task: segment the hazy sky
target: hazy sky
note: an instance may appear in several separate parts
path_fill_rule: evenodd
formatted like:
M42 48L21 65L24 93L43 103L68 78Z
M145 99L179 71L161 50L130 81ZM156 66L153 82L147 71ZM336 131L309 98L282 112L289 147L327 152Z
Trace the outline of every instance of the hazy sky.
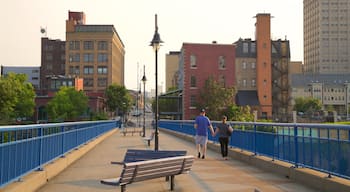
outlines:
M114 25L125 46L125 84L128 89L135 89L139 87L144 65L146 66L146 76L148 80L146 84L146 90L155 88L155 63L153 50L149 45L154 33L154 15L158 13L158 23L161 39L165 42L159 51L158 64L158 83L165 85L165 54L171 51L180 51L183 42L198 43L210 43L214 40L223 44L231 44L240 38L250 38L255 39L255 20L254 16L258 13L270 13L273 17L271 24L272 39L290 39L292 61L303 61L303 0L175 0L56 0L1 0L0 13L0 21L1 25L0 34L0 65L9 66L40 66L41 36L40 27L47 27L47 36L51 39L58 39L65 40L65 21L68 17L68 10L86 12L86 24L110 24ZM139 73L136 72L139 64Z

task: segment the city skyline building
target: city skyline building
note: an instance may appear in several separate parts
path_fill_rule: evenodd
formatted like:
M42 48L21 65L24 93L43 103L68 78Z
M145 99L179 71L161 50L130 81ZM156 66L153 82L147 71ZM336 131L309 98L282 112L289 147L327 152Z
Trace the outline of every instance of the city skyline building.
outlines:
M304 18L304 56L305 72L317 74L346 74L350 73L350 2L347 0L304 0L303 16Z
M68 20L66 20L66 65L65 69L67 77L68 76L83 78L84 86L84 91L88 93L93 93L101 96L106 88L113 83L124 86L125 85L124 76L125 67L124 65L125 47L122 41L113 25L86 25L86 15L82 12L74 12L68 11Z

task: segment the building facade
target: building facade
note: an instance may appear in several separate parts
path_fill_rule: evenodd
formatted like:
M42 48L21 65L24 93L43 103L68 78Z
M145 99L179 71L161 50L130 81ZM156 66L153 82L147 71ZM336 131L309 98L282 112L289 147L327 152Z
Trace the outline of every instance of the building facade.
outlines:
M173 88L177 89L178 87L178 79L179 71L178 73L179 65L179 60L180 52L176 51L171 51L167 54L166 55L166 78L165 89L166 93L169 89L169 88Z
M10 73L21 74L25 74L27 77L27 82L31 83L36 91L40 89L40 67L38 66L26 67L28 66L1 66L1 76Z
M183 43L181 50L179 66L179 89L183 90L182 94L183 116L184 120L193 119L199 113L196 107L196 103L199 98L200 91L209 77L213 77L216 81L220 83L225 87L233 87L235 84L235 46L232 44L218 44L214 42L211 44Z
M56 77L60 77L65 75L65 64L66 60L65 55L65 41L62 41L58 39L53 40L45 37L44 36L41 40L41 62L40 73L41 77L40 79L41 91L39 92L43 95L47 94L47 93L52 86L50 83L50 79Z
M323 110L331 109L336 111L338 115L348 118L349 114L350 92L350 76L346 75L326 74L313 75L309 74L293 74L291 77L292 92L292 96L293 100L299 97L310 97L315 98L320 100L323 106Z
M124 85L124 58L125 52L124 45L113 25L86 25L85 20L85 14L82 12L68 12L68 19L66 22L66 67L65 65L66 76L78 77L83 79L85 92L90 93L98 94L102 95L107 87L112 84Z
M236 47L236 74L237 90L236 103L241 106L248 105L258 112L258 118L268 119L272 119L285 122L289 120L286 118L291 109L289 77L290 59L290 48L288 40L271 40L270 33L270 23L271 15L263 13L265 14L256 14L256 40L246 39L240 39L235 43Z
M350 73L350 2L347 0L304 0L304 57L305 71L309 73L324 74L345 74Z

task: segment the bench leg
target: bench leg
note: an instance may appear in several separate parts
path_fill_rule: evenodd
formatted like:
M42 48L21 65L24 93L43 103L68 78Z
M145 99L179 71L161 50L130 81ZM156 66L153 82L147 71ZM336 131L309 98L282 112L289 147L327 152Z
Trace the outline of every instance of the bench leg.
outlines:
M148 141L148 146L150 146L150 140L146 140Z
M173 175L171 176L170 177L170 190L173 191L174 189L174 177L176 176Z
M120 186L121 188L121 192L125 192L126 190L126 185L122 185Z

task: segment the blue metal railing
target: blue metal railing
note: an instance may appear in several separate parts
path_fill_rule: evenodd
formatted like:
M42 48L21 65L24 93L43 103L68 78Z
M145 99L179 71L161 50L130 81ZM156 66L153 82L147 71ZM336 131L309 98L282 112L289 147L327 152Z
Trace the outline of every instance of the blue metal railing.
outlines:
M350 126L346 125L322 124L297 124L287 123L233 122L229 122L234 129L230 139L230 146L239 148L243 150L249 151L257 155L262 155L291 163L296 167L306 167L327 173L329 176L336 175L345 178L350 179ZM194 136L195 132L193 127L194 121L167 121L163 120L159 122L159 127ZM218 143L218 137L213 137L208 133L208 139ZM218 122L212 122L214 127Z
M63 156L70 151L86 143L104 133L114 128L119 127L120 121L91 121L89 122L57 123L58 124L41 124L18 126L0 126L0 188L14 181L19 180L25 175L35 170L42 170L44 165L58 158Z

